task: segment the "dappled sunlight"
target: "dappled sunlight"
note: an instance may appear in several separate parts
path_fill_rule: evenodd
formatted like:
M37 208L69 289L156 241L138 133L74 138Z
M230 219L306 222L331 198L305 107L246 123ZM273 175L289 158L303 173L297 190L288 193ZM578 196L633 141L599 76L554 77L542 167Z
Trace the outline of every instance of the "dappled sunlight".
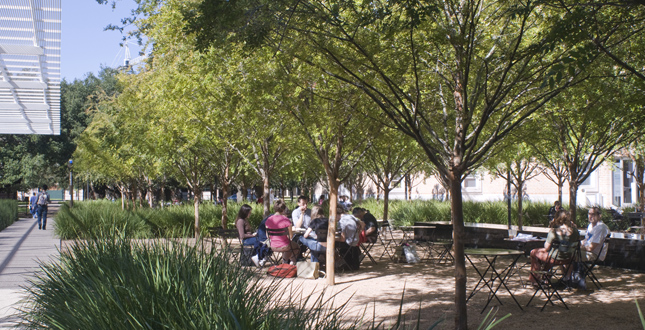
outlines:
M349 300L347 314L353 317L364 315L365 321L390 324L395 321L401 308L407 324L414 323L418 318L425 327L441 318L445 319L438 329L449 329L454 327L454 269L452 265L437 265L425 262L417 264L394 263L384 256L375 266L366 259L358 272L337 273L335 287L326 287L326 280L286 279L277 284L280 288L294 291L292 297L310 293L319 294L324 292L325 298L333 297L336 306ZM645 274L630 270L599 267L594 271L604 288L590 293L563 290L562 295L570 310L566 310L560 301L540 311L546 299L538 294L527 308L526 305L534 291L530 286L522 287L520 277L526 282L529 267L525 266L508 280L508 286L524 310L519 308L502 286L497 294L503 305L493 299L485 312L481 313L488 296L485 288L468 301L469 326L476 328L483 319L490 308L498 309L497 317L513 314L496 328L502 329L511 328L541 329L546 328L561 329L574 327L583 328L642 329L634 302L635 298L645 305ZM468 263L467 268L468 279L467 292L468 296L479 277ZM264 271L258 273L262 280L274 282ZM485 267L486 263L482 260L473 260L478 267ZM522 256L518 262L518 267L528 261ZM509 262L500 258L499 263ZM372 254L378 258L380 252ZM594 285L589 281L589 288Z

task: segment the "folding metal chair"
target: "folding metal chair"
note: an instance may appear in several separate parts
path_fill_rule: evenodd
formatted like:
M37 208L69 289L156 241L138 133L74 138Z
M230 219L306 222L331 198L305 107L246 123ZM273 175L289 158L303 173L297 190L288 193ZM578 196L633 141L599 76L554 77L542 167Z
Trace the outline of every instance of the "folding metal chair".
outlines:
M335 253L336 257L335 268L341 272L346 270L350 270L354 271L359 269L361 260L360 257L360 251L361 251L359 246L350 246L342 242L337 242L335 246ZM355 262L346 262L349 260Z
M213 246L215 246L215 239L219 237L222 248L228 250L234 258L239 254L239 259L240 263L244 266L248 266L253 265L251 258L253 254L253 246L244 246L242 242L239 237L238 229L224 229L220 227L209 227L209 232L211 236ZM237 240L240 248L238 249L233 248L233 243Z
M526 306L528 306L536 295L541 292L545 295L546 300L540 311L543 311L547 304L555 305L553 301L555 296L561 302L568 311L568 307L560 294L560 290L564 290L569 288L565 279L570 273L571 268L576 257L578 246L578 242L566 242L564 241L552 243L552 249L556 249L555 258L551 259L554 262L548 262L546 270L530 271L528 272L537 279L537 285L534 293ZM571 255L566 259L558 260L558 255L565 254Z
M607 252L609 248L609 240L610 236L607 236L604 240L599 254L598 254L594 260L588 261L582 261L581 255L579 258L584 268L584 274L586 278L589 278L599 291L602 287L602 286L598 279L593 272L593 270L599 263L604 261ZM580 248L578 251L580 252Z
M360 262L362 262L366 256L367 257L368 257L372 263L376 265L377 263L373 257L371 256L370 252L373 247L375 243L373 242L365 242L358 245L363 252L360 257Z
M443 264L454 263L454 258L451 252L453 245L453 239L436 239L431 242L430 249L432 252L438 254L435 258L435 264L439 265L443 263Z
M395 256L395 252L394 250L397 244L393 236L393 227L389 220L380 225L378 240L384 249L382 253L379 258L380 260L385 254L391 259L389 260L394 260Z
M283 227L285 228L273 229L267 228L266 231L267 231L268 243L269 246L273 252L290 252L298 256L299 252L298 248L291 245L292 241L290 236L289 238L289 227ZM275 237L279 237L283 236L287 238L289 242L289 245L282 247L275 248L272 241ZM271 256L271 260L276 264L280 264L283 258L279 257L277 253L273 253Z

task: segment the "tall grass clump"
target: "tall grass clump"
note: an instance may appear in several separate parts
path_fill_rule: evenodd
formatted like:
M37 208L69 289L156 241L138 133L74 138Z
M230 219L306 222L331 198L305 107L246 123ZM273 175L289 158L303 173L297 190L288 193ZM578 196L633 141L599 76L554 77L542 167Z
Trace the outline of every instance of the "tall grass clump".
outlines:
M390 203L389 210L389 219L393 220L396 225L411 225L417 222L451 221L451 209L449 201L424 200L403 201L401 200L395 200ZM482 202L474 201L464 201L463 206L464 222L476 223L508 224L508 216L507 203L504 201L486 201ZM546 216L551 205L544 202L535 202L525 201L523 205L523 225L547 225L548 221ZM511 209L511 214L512 224L517 225L518 218L517 203L513 202ZM366 205L372 205L381 201L370 202Z
M4 229L14 223L18 218L18 202L15 200L0 200L0 231Z
M205 252L180 242L160 241L136 243L123 239L108 240L92 240L74 245L61 253L58 262L41 265L42 272L30 283L26 307L21 312L22 326L31 329L41 328L64 329L140 329L313 329L358 329L359 320L346 320L342 305L333 308L332 299L324 301L323 296L289 297L289 293L296 290L283 289L277 290L278 282L261 283L252 271L230 262L226 252Z
M75 203L75 207L71 208L66 204L61 204L58 214L56 216L56 223L55 232L62 239L88 239L106 237L115 237L117 233L126 235L137 238L146 238L152 236L151 227L145 220L133 212L121 210L120 204L108 201L92 201L90 202Z

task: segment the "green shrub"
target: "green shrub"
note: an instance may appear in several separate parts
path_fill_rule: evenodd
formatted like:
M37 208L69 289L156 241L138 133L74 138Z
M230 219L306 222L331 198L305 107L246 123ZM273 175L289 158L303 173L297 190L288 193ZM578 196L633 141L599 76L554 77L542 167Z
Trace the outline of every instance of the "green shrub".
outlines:
M0 200L0 231L4 229L14 223L18 218L18 202L15 200Z
M186 329L335 329L341 328L354 329L359 327L359 321L344 320L343 305L337 308L332 306L329 300L313 297L299 297L295 299L286 299L291 289L275 290L276 283L268 285L258 285L259 279L250 271L234 263L229 263L229 256L224 252L207 253L183 244L157 241L140 244L121 239L90 241L72 246L69 251L61 253L59 262L41 265L42 273L31 284L29 290L29 307L21 312L24 327L31 328L80 329L151 328ZM313 306L304 307L308 302L313 302Z
M97 238L101 235L108 235L112 237L119 232L135 238L170 237L182 237L193 236L194 220L194 206L190 204L168 206L163 208L138 208L134 210L122 210L120 201L113 202L105 200L75 202L73 209L69 207L64 203L56 216L56 232L62 239L89 238ZM203 236L208 233L208 227L221 227L222 206L204 202L200 207L200 227ZM250 218L251 225L257 227L263 218L263 206L255 203L249 203L253 208ZM229 201L227 211L229 228L233 228L236 217L242 204Z

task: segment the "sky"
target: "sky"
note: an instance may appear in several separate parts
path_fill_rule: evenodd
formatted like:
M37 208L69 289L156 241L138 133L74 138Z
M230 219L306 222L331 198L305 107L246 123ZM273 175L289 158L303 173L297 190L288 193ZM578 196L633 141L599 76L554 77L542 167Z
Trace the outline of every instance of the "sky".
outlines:
M62 2L61 63L61 78L70 82L76 79L83 79L90 71L96 75L100 70L101 66L115 67L123 64L125 50L119 44L123 41L120 31L104 30L109 24L119 24L122 18L129 16L130 11L134 6L134 2L130 0L118 0L114 11L110 4L100 5L94 0L67 0ZM132 58L137 57L140 49L134 40L129 46Z

